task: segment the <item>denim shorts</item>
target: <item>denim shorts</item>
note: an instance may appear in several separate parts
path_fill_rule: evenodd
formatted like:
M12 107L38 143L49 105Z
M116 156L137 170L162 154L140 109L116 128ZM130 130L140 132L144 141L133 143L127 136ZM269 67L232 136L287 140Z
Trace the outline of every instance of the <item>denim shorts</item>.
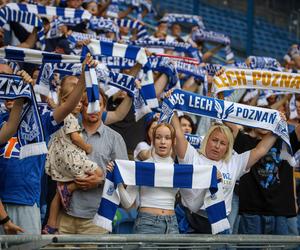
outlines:
M175 214L173 215L155 215L148 213L143 212L139 212L134 225L134 233L139 234L179 234L177 219Z

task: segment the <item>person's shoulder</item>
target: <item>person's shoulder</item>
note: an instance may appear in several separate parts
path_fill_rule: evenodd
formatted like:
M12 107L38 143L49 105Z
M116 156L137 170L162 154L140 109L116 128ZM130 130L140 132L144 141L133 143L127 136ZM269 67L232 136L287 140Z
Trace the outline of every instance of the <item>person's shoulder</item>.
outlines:
M109 136L120 137L122 138L122 136L116 131L108 126L104 124L102 124L104 132L108 134Z

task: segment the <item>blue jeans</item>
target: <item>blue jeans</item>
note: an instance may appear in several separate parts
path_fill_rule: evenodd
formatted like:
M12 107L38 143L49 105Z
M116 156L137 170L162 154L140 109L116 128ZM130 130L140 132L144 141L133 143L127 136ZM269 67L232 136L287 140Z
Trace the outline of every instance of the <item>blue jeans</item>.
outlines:
M231 212L228 217L228 219L230 226L230 233L233 234L238 234L239 223L240 221L240 217L238 213L239 207L239 196L234 193L233 194L232 203Z
M243 234L264 234L283 235L287 235L289 234L288 227L287 218L282 216L269 216L257 215L249 214L243 213L245 214L241 214L240 227L240 233Z
M177 219L175 215L155 215L148 213L143 212L139 212L136 220L135 221L134 229L134 233L139 234L179 234Z

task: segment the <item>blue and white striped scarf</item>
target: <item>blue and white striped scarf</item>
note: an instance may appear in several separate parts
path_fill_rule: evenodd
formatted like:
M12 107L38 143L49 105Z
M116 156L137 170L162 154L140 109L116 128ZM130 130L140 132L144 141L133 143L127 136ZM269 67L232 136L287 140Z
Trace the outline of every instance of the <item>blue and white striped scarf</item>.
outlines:
M165 14L161 20L169 23L176 23L180 24L185 23L190 24L194 26L196 25L201 28L204 29L205 27L201 16L175 13L167 13L169 14Z
M91 43L84 47L82 53L84 56L88 51L93 55L115 56L129 59L134 60L143 66L143 76L141 82L141 94L149 107L152 108L158 107L158 99L157 101L154 85L153 76L148 59L145 52L145 49L134 46L117 43L100 41L95 40L91 40Z
M39 41L40 41L42 50L46 49L45 48L45 37L43 25L42 21L38 18L38 16L33 13L11 9L7 7L4 7L0 9L0 27L2 27L6 24L10 22L14 22L26 24L27 24L38 28L37 34Z
M194 76L196 80L197 79L201 80L203 82L205 79L206 74L206 70L202 67L198 65L191 63L186 62L181 60L174 60L173 62L178 72L181 73L185 74L189 76Z
M223 91L235 89L262 89L282 91L300 93L300 74L296 74L284 72L272 71L259 70L241 69L225 69L224 73L220 76L216 76L213 78L214 90L213 92L216 94Z
M43 129L34 93L30 84L24 83L21 77L14 75L0 74L0 99L5 100L13 100L19 98L25 98L25 102L22 113L21 117L21 121L17 132L18 136L18 141L21 147L20 150L20 159L31 156L43 154L47 153L47 147L45 141Z
M137 90L135 83L136 78L132 76L120 73L113 72L108 70L103 64L98 64L96 68L95 68L97 80L100 84L112 86L127 92L128 95L133 98L133 101L136 121L137 121L146 114L152 110L146 106L145 101L138 88ZM81 64L68 64L64 63L54 64L47 63L43 64L39 74L38 79L39 84L35 86L36 93L37 92L47 96L48 95L52 85L50 79L52 79L51 75L54 73L58 73L62 76L66 76L71 75L79 76L81 73ZM91 94L91 102L93 102L93 98Z
M37 50L27 49L9 46L4 48L0 48L0 58L1 58L13 61L22 62L27 62L41 65L45 63L79 63L83 62L84 58L79 56L71 55L66 55L54 53L44 52ZM95 71L92 67L90 70L85 69L85 73L86 81L85 79L87 94L88 92L88 102L89 100L88 109L88 113L92 113L100 111L100 106L95 104L98 103L99 105L99 92L97 79Z
M209 42L213 42L221 44L226 46L225 48L226 56L226 60L228 61L233 59L234 57L234 55L230 47L230 38L227 36L221 33L213 32L215 31L210 31L203 29L197 28L199 29L195 29L192 33L192 40L196 42L199 41Z
M218 185L217 176L217 167L210 165L169 164L163 163L138 162L122 160L116 160L114 169L112 173L108 172L106 176L102 197L98 211L94 218L93 222L97 225L110 231L112 231L112 222L120 202L120 198L118 188L118 184L123 184L133 186L162 187L169 188L185 188L206 190L204 201L204 205L208 214L208 218L212 226L212 232L215 234L230 228L227 218L222 188Z
M286 122L281 117L279 111L256 107L207 97L177 89L175 89L170 97L163 100L160 121L165 121L170 122L173 115L173 111L177 110L200 116L204 116L238 124L245 126L265 129L270 131L282 138L282 140L290 146L290 141Z
M202 59L197 48L193 47L191 44L182 42L167 42L164 40L154 40L147 39L143 40L140 40L132 42L132 44L143 47L157 48L161 48L170 49L179 52L183 52L187 54L189 56L198 60L199 63L200 61L201 63Z
M81 9L67 8L57 7L51 6L47 6L31 4L26 4L8 3L10 4L5 5L11 9L19 11L23 11L35 14L40 16L44 16L53 17L53 16L60 17L75 19L77 18L83 20L88 20L92 17L91 13L86 10Z
M123 19L116 19L116 22L119 27L126 27L132 29L137 29L137 38L138 40L147 38L149 35L146 28L141 22L137 20Z

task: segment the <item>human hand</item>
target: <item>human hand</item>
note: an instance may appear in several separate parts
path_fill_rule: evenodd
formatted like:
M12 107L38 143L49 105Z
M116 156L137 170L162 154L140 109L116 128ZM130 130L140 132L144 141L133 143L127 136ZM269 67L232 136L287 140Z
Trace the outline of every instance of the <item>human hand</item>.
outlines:
M34 82L30 75L24 70L21 70L17 72L17 76L18 75L22 77L24 82L29 83L32 85L34 85Z
M140 90L141 88L141 81L137 79L136 78L135 83L136 88Z
M114 168L114 162L111 161L111 163L110 161L106 167L106 170L110 172L113 172Z
M13 234L24 233L24 229L23 229L20 227L16 225L10 220L8 222L3 225L4 230L6 234Z
M75 182L80 189L85 190L96 188L98 187L98 185L103 183L103 177L99 176L95 171L84 172L87 176L88 177L81 178L77 178L76 177Z
M215 73L215 76L219 76L223 74L225 72L225 68L223 67Z
M93 67L94 68L98 65L98 61L93 59L92 55L89 53L87 53L86 57L82 64L82 72L84 72L85 66L86 65L91 68Z
M164 93L164 98L169 98L172 94L174 90L174 88L171 88L171 89Z
M91 43L91 39L84 39L86 40L78 41L76 44L76 46L80 48L84 46L86 46Z

